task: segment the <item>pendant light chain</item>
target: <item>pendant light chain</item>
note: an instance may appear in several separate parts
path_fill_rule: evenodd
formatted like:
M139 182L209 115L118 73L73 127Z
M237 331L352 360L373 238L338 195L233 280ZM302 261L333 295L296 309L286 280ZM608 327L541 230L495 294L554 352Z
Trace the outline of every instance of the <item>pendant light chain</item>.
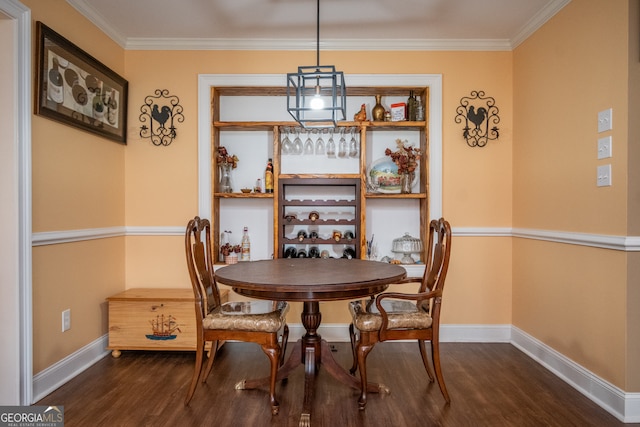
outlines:
M319 19L320 11L320 0L317 0L317 40L316 44L317 60L317 67L321 66L320 65L320 48L319 50L320 41L319 43L320 37L320 17Z

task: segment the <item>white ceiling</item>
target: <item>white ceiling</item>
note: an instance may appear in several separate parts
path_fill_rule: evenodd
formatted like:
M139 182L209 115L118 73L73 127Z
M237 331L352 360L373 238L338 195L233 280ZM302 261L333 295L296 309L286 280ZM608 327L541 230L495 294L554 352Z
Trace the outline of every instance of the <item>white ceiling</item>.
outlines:
M571 0L320 0L320 49L339 50L512 50L567 4ZM129 49L235 49L316 50L316 0L66 0L75 8L123 47Z

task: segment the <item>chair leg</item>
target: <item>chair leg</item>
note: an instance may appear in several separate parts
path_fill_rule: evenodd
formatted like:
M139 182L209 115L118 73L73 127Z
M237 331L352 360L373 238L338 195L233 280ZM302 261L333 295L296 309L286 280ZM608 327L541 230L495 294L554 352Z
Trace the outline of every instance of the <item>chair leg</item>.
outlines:
M353 364L349 371L352 375L354 375L358 368L358 361L356 347L356 337L353 323L352 322L349 326L349 332L352 352Z
M220 341L216 340L216 341L211 342L211 348L209 353L210 353L205 370L204 375L202 379L202 383L206 383L207 380L210 373L212 369L213 363L217 354L218 348L219 350L219 345Z
M358 405L360 410L364 410L367 402L367 384L366 363L366 359L369 353L373 348L375 344L367 345L363 345L361 341L357 344L357 356L359 367L360 376L361 382L361 394L358 400Z
M187 406L192 398L196 389L201 373L203 359L204 353L204 343L200 342L196 352L196 356L194 372L190 386L187 395L185 399L184 405Z
M434 337L431 343L432 355L434 365L435 375L437 379L439 387L444 398L448 405L451 401L445 384L441 368L440 362L439 341L438 337Z
M289 331L288 325L285 324L283 331L282 337L281 352L279 366L283 366L285 360L285 356L288 343Z
M423 340L418 340L418 343L423 364L428 375L430 382L434 382L434 378L430 368L426 351L425 345L425 341Z
M276 398L275 391L276 385L277 373L280 362L280 348L277 344L277 336L276 339L276 346L274 347L266 345L261 346L264 353L269 357L270 361L270 389L269 393L271 408L272 415L277 415L279 411L279 404Z

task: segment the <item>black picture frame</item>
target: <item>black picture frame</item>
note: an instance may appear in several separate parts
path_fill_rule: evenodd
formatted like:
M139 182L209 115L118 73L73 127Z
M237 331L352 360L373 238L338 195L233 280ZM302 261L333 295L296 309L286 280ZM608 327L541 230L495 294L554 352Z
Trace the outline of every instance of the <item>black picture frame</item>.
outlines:
M36 24L37 50L36 92L36 114L67 124L126 145L128 84L126 80L99 61L38 20Z

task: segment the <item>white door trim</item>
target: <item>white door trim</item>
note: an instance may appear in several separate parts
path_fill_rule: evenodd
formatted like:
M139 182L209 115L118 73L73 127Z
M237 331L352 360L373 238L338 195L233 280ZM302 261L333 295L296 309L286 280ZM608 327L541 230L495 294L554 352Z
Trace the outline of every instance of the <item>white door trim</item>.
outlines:
M20 342L15 344L19 346L19 363L20 381L19 400L22 405L31 405L32 401L33 375L32 362L32 287L31 222L32 218L31 187L31 113L32 109L31 68L32 47L31 38L31 10L16 0L0 0L0 11L16 22L14 53L16 99L15 103L16 121L16 134L18 182L18 235L19 246L18 261L19 275L18 279L19 311L18 317Z

